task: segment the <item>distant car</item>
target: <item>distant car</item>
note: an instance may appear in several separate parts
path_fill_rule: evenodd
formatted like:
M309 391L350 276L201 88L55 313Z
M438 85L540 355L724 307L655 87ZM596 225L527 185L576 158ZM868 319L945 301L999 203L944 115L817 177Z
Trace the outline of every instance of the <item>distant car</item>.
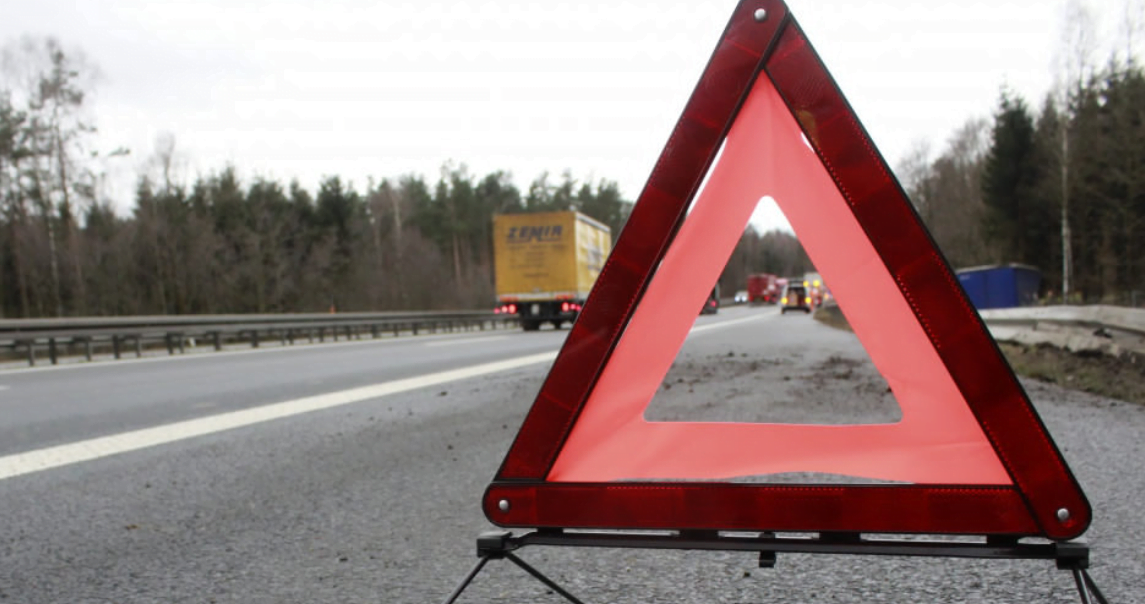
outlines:
M812 309L812 300L806 288L800 283L790 283L785 289L780 301L781 307L781 313L785 313L790 310L801 310L809 314Z
M745 290L740 290L735 294L734 299L734 303L739 304L748 303L748 292Z

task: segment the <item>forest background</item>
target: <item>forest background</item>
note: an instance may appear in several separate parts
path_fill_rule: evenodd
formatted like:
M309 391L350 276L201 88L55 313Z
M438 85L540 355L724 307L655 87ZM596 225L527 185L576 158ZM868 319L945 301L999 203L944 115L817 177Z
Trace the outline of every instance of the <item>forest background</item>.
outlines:
M178 169L175 137L161 136L142 162L131 211L119 213L106 185L107 165L139 150L93 152L89 100L97 70L81 52L51 38L26 38L4 44L0 86L0 318L211 313L255 313L492 308L493 300L491 217L497 213L576 209L609 225L616 237L632 208L614 181L540 174L522 191L506 171L472 175L464 164L445 163L435 181L416 174L380 177L359 190L335 174L323 179L316 191L264 178L244 178L240 165L189 178ZM1140 27L1125 27L1124 40L1098 64L1091 21L1080 7L1062 36L1055 88L1041 99L1027 100L1002 87L992 117L970 117L936 153L930 141L922 141L894 167L901 184L953 268L1013 262L1035 266L1043 275L1043 300L1145 306L1145 73L1135 50ZM796 275L813 269L793 233L780 229L761 232L749 224L719 281L725 296L743 288L748 273Z

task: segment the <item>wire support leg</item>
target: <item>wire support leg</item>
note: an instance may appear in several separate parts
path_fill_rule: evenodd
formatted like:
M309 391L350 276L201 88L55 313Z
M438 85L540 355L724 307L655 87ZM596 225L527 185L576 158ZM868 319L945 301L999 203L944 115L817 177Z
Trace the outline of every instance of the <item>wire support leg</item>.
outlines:
M516 564L551 589L565 598L565 599L574 604L584 604L583 602L561 587L551 580L546 576L510 552L505 552L505 557Z
M1097 604L1110 604L1092 578L1086 570L1074 568L1072 572L1081 600L1082 604L1092 604L1096 601Z
M468 586L489 560L490 556L483 556L449 597L445 600L443 604L453 604L461 594Z

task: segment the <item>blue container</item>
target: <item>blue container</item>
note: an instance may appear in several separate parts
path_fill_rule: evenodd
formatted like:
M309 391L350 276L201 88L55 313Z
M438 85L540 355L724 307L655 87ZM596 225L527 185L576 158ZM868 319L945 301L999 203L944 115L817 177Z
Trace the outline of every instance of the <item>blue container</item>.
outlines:
M955 271L962 286L971 301L978 310L1024 306L1036 304L1041 278L1040 272L1032 266L1015 264L974 267Z

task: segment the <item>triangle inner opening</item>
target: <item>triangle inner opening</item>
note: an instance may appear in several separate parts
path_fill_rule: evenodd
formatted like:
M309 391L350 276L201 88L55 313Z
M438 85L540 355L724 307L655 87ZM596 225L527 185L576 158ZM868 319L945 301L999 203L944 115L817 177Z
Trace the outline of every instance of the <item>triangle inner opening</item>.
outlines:
M885 424L899 422L903 416L890 388L848 326L841 312L774 198L761 198L719 279L676 358L644 414L645 421L688 421L834 425Z

